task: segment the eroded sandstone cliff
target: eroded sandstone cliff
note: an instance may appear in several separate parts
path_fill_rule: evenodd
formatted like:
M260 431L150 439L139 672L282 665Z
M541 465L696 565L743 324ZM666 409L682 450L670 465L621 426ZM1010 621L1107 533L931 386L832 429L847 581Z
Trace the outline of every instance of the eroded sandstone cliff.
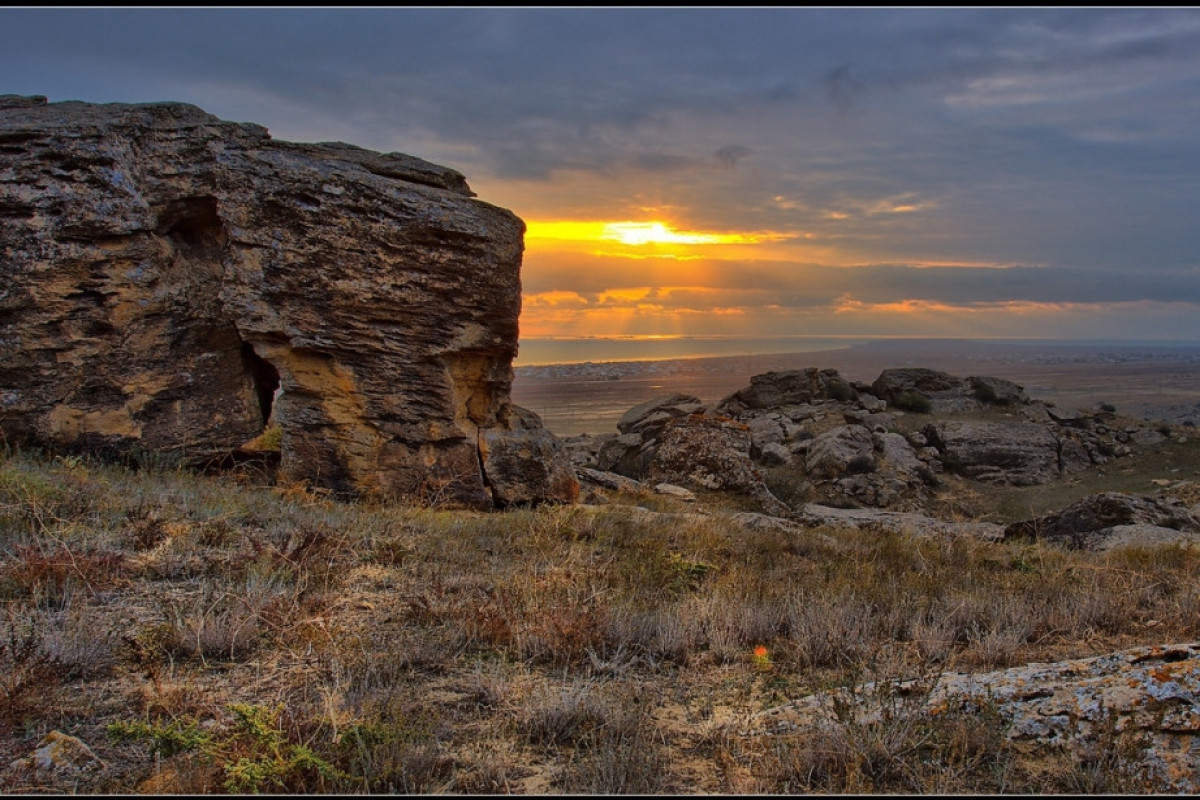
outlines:
M511 363L517 349L524 224L513 213L475 199L461 174L408 155L376 153L343 143L297 144L272 140L262 126L223 121L193 106L175 103L98 105L0 96L0 429L7 441L114 452L173 452L192 462L224 456L260 434L270 418L282 426L281 474L346 494L427 495L479 507L527 501L573 499L578 485L559 444L531 415L510 405Z

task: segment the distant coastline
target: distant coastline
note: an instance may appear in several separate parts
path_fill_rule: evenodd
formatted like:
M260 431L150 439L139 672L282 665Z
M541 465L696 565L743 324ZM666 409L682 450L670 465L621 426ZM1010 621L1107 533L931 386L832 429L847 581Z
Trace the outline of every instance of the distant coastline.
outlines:
M549 337L521 339L514 367L521 368L566 365L763 356L796 353L824 352L864 346L887 347L933 344L1031 347L1142 348L1200 348L1200 341L1176 340L1081 340L1055 339L967 339L952 337L863 336L804 336L754 337L726 336L614 337Z
M753 375L774 371L815 367L836 369L847 379L871 383L884 368L927 367L959 376L988 375L1010 379L1027 388L1031 396L1072 408L1086 408L1098 402L1115 403L1121 412L1134 417L1195 424L1200 422L1200 342L1155 340L933 339L870 337L783 337L755 339L730 337L725 339L617 340L554 340L562 348L538 350L536 340L522 342L522 351L529 362L539 352L561 360L538 364L517 362L514 369L513 401L540 414L548 428L557 434L616 432L616 420L633 405L664 394L688 393L710 402L747 385Z
M605 362L657 361L689 358L711 358L834 350L870 342L878 337L801 336L751 337L717 336L693 336L649 337L624 336L620 337L540 338L520 339L518 359L513 363L516 367Z

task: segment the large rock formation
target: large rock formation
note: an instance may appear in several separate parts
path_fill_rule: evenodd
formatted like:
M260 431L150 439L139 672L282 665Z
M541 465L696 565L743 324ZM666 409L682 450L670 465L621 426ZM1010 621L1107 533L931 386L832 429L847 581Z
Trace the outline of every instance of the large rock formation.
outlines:
M530 431L530 419L510 407L511 362L517 350L523 222L510 212L476 200L460 173L406 155L377 153L342 143L296 144L272 140L260 125L225 122L192 106L174 103L97 105L0 96L0 348L0 431L7 441L126 453L169 451L193 462L223 456L261 433L272 416L282 427L281 475L348 494L431 495L480 507L530 499L572 500L578 488L556 440ZM523 458L557 463L541 470L516 466Z

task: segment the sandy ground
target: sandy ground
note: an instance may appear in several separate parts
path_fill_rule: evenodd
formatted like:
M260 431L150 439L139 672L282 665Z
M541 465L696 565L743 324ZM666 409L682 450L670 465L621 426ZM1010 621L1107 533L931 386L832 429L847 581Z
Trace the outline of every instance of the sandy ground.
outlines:
M1062 344L1001 344L986 342L935 340L880 341L837 350L789 354L661 361L517 368L512 394L514 402L539 413L550 430L560 435L612 433L621 414L633 405L664 394L683 392L710 402L748 385L751 376L769 371L815 367L838 369L846 378L870 383L886 368L913 366L933 368L959 376L984 375L1005 378L1024 386L1029 396L1069 408L1089 408L1100 402L1112 403L1124 416L1200 424L1200 345L1184 347Z

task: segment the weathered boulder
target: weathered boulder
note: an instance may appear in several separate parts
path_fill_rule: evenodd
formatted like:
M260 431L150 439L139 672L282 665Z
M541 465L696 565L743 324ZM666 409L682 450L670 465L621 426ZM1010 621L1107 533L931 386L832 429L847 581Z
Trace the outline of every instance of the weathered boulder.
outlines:
M281 476L348 493L408 494L434 484L454 501L480 506L509 502L491 490L528 452L534 460L558 458L545 436L535 448L497 449L495 436L511 435L509 395L517 343L524 224L511 212L477 201L460 174L407 155L376 153L343 143L299 144L274 141L261 126L228 122L185 104L39 103L0 102L0 348L0 431L8 441L127 454L168 451L190 462L223 457L260 433L272 415L282 429ZM550 478L544 486L521 494L532 499L569 500L571 484ZM480 464L481 442L494 454L489 474Z
M647 432L656 433L665 425L668 420L694 413L700 410L704 404L698 397L685 394L674 394L654 398L631 408L623 414L617 424L618 430L623 434L634 432Z
M600 470L613 472L639 480L644 478L658 443L656 438L647 439L640 433L635 432L621 435L606 441L600 447L596 461L597 466Z
M746 426L728 418L698 415L676 419L666 426L649 468L649 473L654 482L680 482L712 490L750 491L761 485L761 479L754 468L749 455L750 437Z
M1173 498L1141 497L1115 492L1093 494L1060 511L1009 525L1005 531L1006 538L1037 538L1081 549L1103 549L1130 544L1160 544L1168 541L1193 540L1200 531L1200 520L1196 519L1186 505Z
M875 442L871 431L859 424L834 428L814 438L806 450L806 468L811 475L820 478L831 478L840 476L848 472L865 473L875 471Z
M616 473L609 472L583 467L576 467L576 473L581 482L606 489L633 493L645 490L645 486L640 482Z
M1023 388L1013 382L998 378L983 376L974 376L963 379L944 372L926 368L897 368L884 370L871 386L872 393L899 409L937 413L955 413L976 410L987 404L1006 406L1020 406L1030 401Z
M854 400L858 395L849 382L842 378L835 369L810 368L768 373L752 376L750 385L733 393L719 402L714 408L714 413L735 417L750 412L809 403L829 399L846 402Z
M485 428L480 431L479 446L484 479L491 490L491 499L499 506L534 503L546 497L572 502L578 499L579 485L574 468L561 442L543 426L541 418L533 411L509 404L506 428Z
M1015 406L1027 404L1031 400L1021 386L1011 381L999 378L986 376L970 376L966 380L975 398L985 403L1003 406Z
M750 436L746 426L732 419L703 414L673 419L664 429L648 468L649 479L656 482L679 483L702 489L731 491L753 497L767 514L788 514L791 510L770 492L750 458Z
M964 396L962 379L937 370L925 368L896 368L884 370L872 384L872 393L892 406L903 410L944 412L957 410Z
M745 421L751 435L751 454L753 458L761 459L764 449L771 446L780 446L787 440L792 429L797 427L786 417L777 413L767 413L760 415L755 415Z

